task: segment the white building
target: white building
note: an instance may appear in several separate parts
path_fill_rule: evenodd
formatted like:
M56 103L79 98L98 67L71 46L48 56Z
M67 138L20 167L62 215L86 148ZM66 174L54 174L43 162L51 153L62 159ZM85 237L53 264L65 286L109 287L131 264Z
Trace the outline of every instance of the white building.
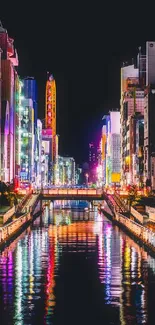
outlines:
M63 185L70 186L75 185L76 180L75 179L75 161L73 157L63 157L59 156L58 158L59 174L59 185Z
M110 114L103 117L103 125L104 123L102 130L102 142L101 146L102 156L103 180L103 184L108 185L118 185L120 182L120 167L121 169L120 162L120 112L118 111L111 111L108 113Z
M33 103L32 99L24 99L22 100L21 113L21 127L20 131L21 135L21 147L20 160L20 164L21 168L20 173L21 182L23 182L27 181L31 183L35 182L34 175L34 114Z
M37 142L36 147L35 159L36 163L35 178L35 182L36 186L40 188L41 186L41 169L42 165L41 162L42 146L42 123L38 118L37 120L37 128L36 132L37 130L36 138Z

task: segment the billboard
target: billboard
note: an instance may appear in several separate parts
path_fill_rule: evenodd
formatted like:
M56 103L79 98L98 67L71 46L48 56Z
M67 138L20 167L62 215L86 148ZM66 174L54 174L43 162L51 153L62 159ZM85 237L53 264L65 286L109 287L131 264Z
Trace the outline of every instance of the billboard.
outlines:
M114 183L120 183L121 176L120 173L112 173L111 176L111 182Z
M50 129L42 129L42 135L45 139L46 138L50 137L51 139L52 133L52 129L48 128Z

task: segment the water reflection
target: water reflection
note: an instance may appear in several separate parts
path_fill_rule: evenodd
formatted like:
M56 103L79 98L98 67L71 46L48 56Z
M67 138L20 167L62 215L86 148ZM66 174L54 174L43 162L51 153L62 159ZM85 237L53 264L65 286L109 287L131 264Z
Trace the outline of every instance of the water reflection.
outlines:
M53 210L47 207L42 217L35 220L31 228L28 228L25 232L0 254L0 301L2 320L1 324L14 324L18 325L39 324L59 324L63 325L74 324L133 324L155 324L153 297L155 288L155 259L150 256L131 239L114 226L104 216L92 211Z

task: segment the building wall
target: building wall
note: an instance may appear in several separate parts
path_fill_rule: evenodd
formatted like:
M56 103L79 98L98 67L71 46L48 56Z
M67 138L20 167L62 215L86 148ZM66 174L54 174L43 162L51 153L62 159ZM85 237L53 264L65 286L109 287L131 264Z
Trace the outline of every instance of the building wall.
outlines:
M102 152L102 177L103 185L108 185L106 186L117 184L121 183L120 182L120 112L118 111L111 111L110 110L109 115L105 115L102 120L103 120L102 135L102 144L101 148Z
M21 181L24 182L22 181L34 182L34 114L33 103L31 99L24 99L22 100L22 104L21 123L21 156L20 161L21 169L20 173Z
M116 111L117 112L114 111L110 112L110 132L109 136L110 136L110 159L111 170L110 183L113 184L119 184L120 182L120 112Z
M1 65L1 55L2 51L0 47L0 122L1 120L1 85L2 87L1 82L2 78ZM1 151L1 121L0 124L0 182L1 180L1 162L2 158Z
M15 178L15 84L16 72L15 68L18 64L18 58L17 53L14 47L14 40L10 38L9 37L7 31L1 25L0 28L0 46L2 50L1 73L2 71L2 91L1 98L3 102L7 102L7 108L9 105L9 134L7 144L7 167L9 171L8 180L8 181L13 183ZM1 145L4 147L4 144Z
M107 139L106 141L107 137L106 130L106 125L103 125L102 130L102 141L101 152L102 168L102 180L104 186L106 183L106 143Z
M52 180L51 178L52 168L52 132L51 128L49 129L42 129L42 145L41 162L41 181L43 186L46 185L51 184Z
M22 87L23 85L17 74L16 73L15 84L15 140L14 138L15 144L15 188L18 188L20 185L20 167L21 169L20 162L21 144L21 131L20 133L21 127L21 105Z
M73 157L64 157L60 156L58 157L59 173L59 185L65 185L70 186L75 185L76 181L75 172L75 161Z
M136 169L134 172L136 176L137 180L136 184L141 187L144 183L144 116L141 116L136 122L136 159Z
M144 116L144 182L146 186L151 186L152 184L153 186L152 181L154 182L152 176L152 161L154 161L153 156L154 158L155 152L155 130L154 126L155 116L155 109L154 111L155 103L155 42L146 42L146 84L145 95Z
M36 186L40 188L41 186L41 169L42 165L41 162L42 146L42 122L38 119L37 120L36 140L37 149L36 153L35 162L36 162L35 167L36 168L34 172L35 172L35 180Z
M122 185L128 185L136 182L136 160L137 162L135 145L136 133L136 116L140 115L144 115L144 89L141 89L139 83L139 75L140 77L139 69L132 65L127 66L121 69L121 125L121 145L120 143L121 149L121 181ZM141 74L143 79L145 73L143 65L143 70Z
M155 83L155 42L151 42L153 41L149 42L146 42L146 85L153 84Z

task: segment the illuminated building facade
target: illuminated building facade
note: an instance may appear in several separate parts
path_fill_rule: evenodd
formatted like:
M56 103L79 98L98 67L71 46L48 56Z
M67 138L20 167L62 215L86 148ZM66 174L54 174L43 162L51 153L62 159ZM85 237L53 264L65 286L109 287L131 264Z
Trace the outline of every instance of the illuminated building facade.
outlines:
M127 185L132 184L142 186L148 186L155 190L155 130L154 126L155 116L154 110L155 102L155 42L146 42L145 54L144 55L139 47L139 51L136 66L134 65L123 66L121 70L121 166L122 176L121 174L122 185ZM139 142L139 149L138 146L138 140Z
M137 131L136 126L136 122L143 118L144 112L144 91L140 85L140 80L139 72L141 73L141 77L144 81L145 72L141 67L141 70L133 65L129 65L121 67L121 112L120 110L121 116L121 181L122 185L136 184L138 185L140 183L142 176L138 177L136 171L137 167L136 144L136 133ZM139 53L139 64L144 63L141 58Z
M45 96L46 102L45 106L46 104L45 110L46 108L45 117L45 127L46 129L50 129L52 132L52 146L51 157L52 167L51 180L54 185L57 182L55 174L57 173L57 163L58 156L57 152L58 142L58 138L56 134L56 84L54 79L52 75L49 75L46 84L46 94Z
M146 42L146 85L145 94L144 117L144 181L146 186L151 186L154 191L155 189L155 109L154 111L155 103L155 42Z
M34 125L35 135L34 142L35 160L35 167L34 165L35 178L37 177L36 172L37 174L37 159L38 161L37 154L38 150L37 145L37 121L38 115L37 98L37 83L34 77L27 77L23 79L23 94L26 99L32 99L33 103L34 115Z
M82 168L79 167L79 165L76 166L75 175L75 184L80 185L82 184Z
M96 175L96 183L97 187L102 187L103 183L102 167L102 153L101 155L102 149L102 140L101 138L99 145L97 149L97 160Z
M2 128L3 130L3 135L1 145L3 150L5 150L5 158L1 155L1 177L4 182L14 183L15 177L15 82L17 75L15 68L18 64L18 58L17 53L14 47L14 40L9 37L6 29L4 29L0 24L0 47L2 50L1 71L2 85L2 89L1 98L3 109L4 110L3 115L4 119Z
M36 149L35 164L35 183L37 187L41 188L41 171L42 165L41 161L42 153L42 124L41 120L37 119L37 123L36 138Z
M55 160L53 166L53 183L54 185L58 185L59 183L59 170L58 155L59 139L58 135L56 134L57 135L53 138L52 136L52 141L56 142L54 144L55 150L54 148L55 152Z
M0 119L1 117L1 54L2 52L0 47L0 49ZM1 158L2 160L1 156L2 158L1 153L1 122L0 125L0 171L1 169ZM0 173L0 182L1 180L1 171Z
M144 116L139 115L139 116L136 117L135 122L135 126L136 130L135 133L136 135L134 139L135 143L135 164L133 164L133 179L134 179L136 184L140 187L142 187L144 183Z
M41 180L42 186L44 186L50 184L51 184L51 180L52 164L51 158L52 156L52 130L50 129L42 129L42 141L41 158Z
M105 115L102 120L103 120L102 134L101 143L101 151L102 167L102 179L103 185L106 185L106 160L107 144L107 140L108 130L107 125L108 127L108 122L109 116L107 115Z
M21 120L23 108L22 105L22 91L23 83L22 83L17 74L15 82L15 108L16 106L15 113L15 179L14 184L16 189L20 187L20 174L21 166L20 162L21 154Z
M97 145L93 142L92 142L90 143L89 144L89 182L96 183L97 177L97 171L96 169L98 165L98 149Z
M34 114L34 118L35 130L37 127L37 120L38 116L37 103L37 84L35 79L33 78L35 77L27 77L23 79L23 92L24 96L26 99L30 99L31 98L33 102Z
M32 99L24 99L22 100L21 119L21 127L20 131L21 135L21 145L20 162L20 166L21 168L20 172L20 176L21 182L27 182L25 181L32 183L34 182L34 114L33 103Z
M109 115L105 115L103 118L102 139L101 144L101 148L102 166L103 184L108 186L109 185L119 185L120 183L120 112L118 111L111 111L110 110Z
M75 162L74 158L70 157L63 157L59 156L58 158L59 172L59 185L66 185L68 186L75 185L76 182L75 177Z
M89 144L89 162L90 168L96 167L97 165L97 149L96 145L92 142L90 143Z

